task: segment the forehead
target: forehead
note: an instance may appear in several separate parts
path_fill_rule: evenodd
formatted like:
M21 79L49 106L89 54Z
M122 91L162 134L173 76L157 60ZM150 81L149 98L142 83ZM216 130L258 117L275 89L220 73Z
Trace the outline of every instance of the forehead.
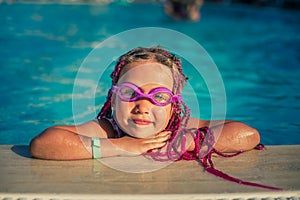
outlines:
M121 77L118 82L119 84L125 82L129 82L134 84L140 87L151 84L165 87L171 90L172 90L173 86L173 76L170 68L166 66L159 63L131 63L127 65L122 69Z

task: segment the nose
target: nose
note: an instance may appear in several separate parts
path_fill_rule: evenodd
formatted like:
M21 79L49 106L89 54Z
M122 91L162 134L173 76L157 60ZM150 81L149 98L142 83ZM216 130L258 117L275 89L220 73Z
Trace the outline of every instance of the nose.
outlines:
M135 105L133 109L133 113L138 114L149 114L150 112L150 110L153 104L148 100L146 99L142 99L135 101Z

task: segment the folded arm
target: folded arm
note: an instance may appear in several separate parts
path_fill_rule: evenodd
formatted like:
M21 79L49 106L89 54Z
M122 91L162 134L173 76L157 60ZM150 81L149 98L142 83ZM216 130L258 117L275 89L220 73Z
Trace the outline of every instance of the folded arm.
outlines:
M223 121L212 121L200 120L192 119L190 124L194 124L194 128L197 123L199 128L205 126L209 127L213 132L215 136L215 143L214 148L219 151L224 152L230 152L247 151L252 149L259 144L260 140L260 136L258 131L252 127L244 123L236 121L229 120ZM192 143L188 150L194 150L194 144Z
M139 155L148 151L148 150L161 148L165 146L170 136L170 132L162 132L151 138L135 138L127 136L120 138L111 138L106 134L112 132L105 121L100 122L100 127L98 123L99 122L91 121L78 126L55 126L47 129L38 136L33 139L30 144L30 152L33 157L44 159L59 160L92 159L91 137L96 137L100 138L101 150L102 157L121 156L130 156ZM195 127L201 127L206 126L210 127L215 134L216 141L215 148L222 152L236 152L241 150L245 151L253 149L260 141L259 133L253 128L243 123L235 121L208 121L193 119L191 119L190 126ZM191 139L191 141L188 150L193 150L195 146Z
M169 132L162 132L151 138L135 138L127 136L120 138L109 138L106 133L111 133L112 131L107 127L103 121L99 124L92 121L78 126L57 126L51 127L45 130L31 141L30 146L30 152L33 157L42 159L59 160L68 160L89 159L93 158L92 152L91 141L92 137L100 138L101 149L100 147L101 157L124 156L135 156L147 152L148 150L161 148L166 144L170 134Z

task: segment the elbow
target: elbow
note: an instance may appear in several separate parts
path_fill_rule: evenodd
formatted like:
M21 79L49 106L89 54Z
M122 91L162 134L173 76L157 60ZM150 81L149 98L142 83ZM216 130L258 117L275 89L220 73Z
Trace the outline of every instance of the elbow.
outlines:
M215 146L216 149L222 152L229 152L248 151L254 149L260 142L260 135L258 131L254 128L242 123L234 122L236 123L231 123L226 126L227 130L222 133L217 142Z
M240 150L244 151L248 151L254 149L260 142L260 136L259 132L255 128L249 127L247 129L242 132L242 133L238 135L238 140L240 144L239 146Z
M51 143L56 143L53 141L57 141L57 134L55 134L56 132L54 131L55 127L50 127L45 130L39 135L32 139L29 145L29 150L32 157L42 159L49 159L49 151Z
M41 143L39 139L39 136L38 136L34 138L33 138L30 143L29 148L30 153L32 157L37 158L41 158L39 154L40 150L39 151L41 144Z
M36 137L31 140L29 147L29 149L31 156L35 158L46 159L45 155L44 154L45 150L42 148L46 148L45 147L44 141L40 135Z
M81 138L77 134L61 128L56 126L49 128L45 130L31 141L29 146L29 150L32 157L40 159L53 160L72 160L79 159L90 158L90 152L87 153L85 146L82 143Z
M259 130L257 130L253 128L252 128L248 131L250 132L249 137L249 142L250 146L249 144L250 149L252 149L256 147L260 142L260 135L258 131Z

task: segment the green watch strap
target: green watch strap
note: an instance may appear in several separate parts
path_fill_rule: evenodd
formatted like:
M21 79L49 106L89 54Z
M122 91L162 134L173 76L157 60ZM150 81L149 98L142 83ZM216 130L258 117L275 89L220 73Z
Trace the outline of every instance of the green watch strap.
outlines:
M92 137L92 149L93 157L94 159L98 159L101 158L101 147L100 149L101 145L100 142L100 138Z

